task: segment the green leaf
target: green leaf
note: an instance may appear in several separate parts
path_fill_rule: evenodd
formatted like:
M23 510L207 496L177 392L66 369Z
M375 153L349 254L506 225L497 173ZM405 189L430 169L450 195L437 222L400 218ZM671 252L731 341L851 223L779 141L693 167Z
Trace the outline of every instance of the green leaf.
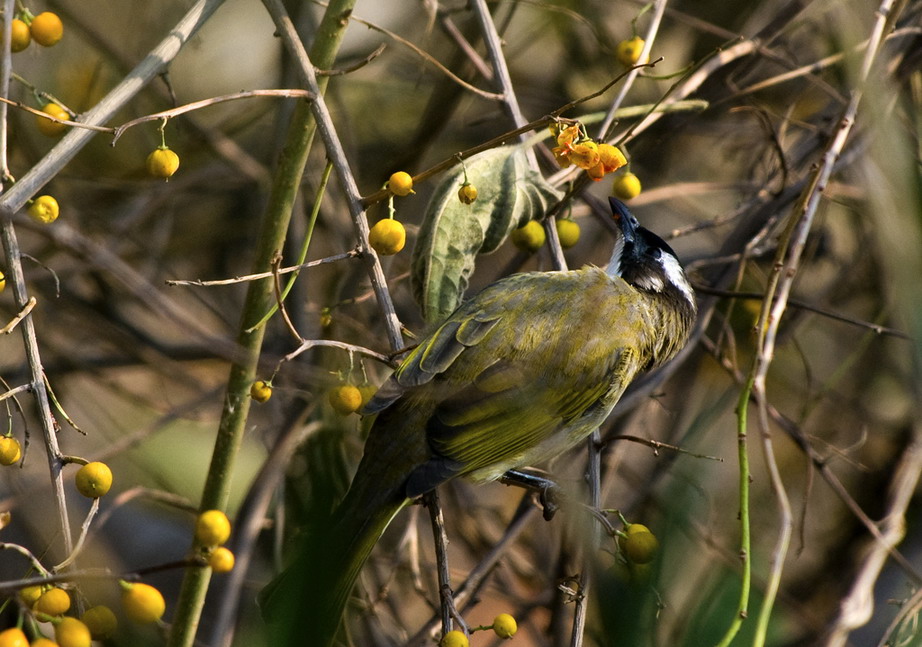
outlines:
M464 161L468 181L476 187L479 196L473 204L465 205L459 199L457 193L464 180L464 171L460 165L445 175L437 187L429 204L413 251L412 266L413 292L426 320L432 323L443 319L459 305L466 289L478 255L495 251L513 230L542 215L562 196L540 174L529 167L523 146L508 146L487 150Z

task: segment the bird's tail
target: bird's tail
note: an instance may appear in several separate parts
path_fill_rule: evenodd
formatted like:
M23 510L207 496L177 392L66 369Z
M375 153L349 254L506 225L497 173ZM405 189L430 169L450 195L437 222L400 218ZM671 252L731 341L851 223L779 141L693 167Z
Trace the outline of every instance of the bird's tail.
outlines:
M387 483L360 470L344 500L330 517L316 524L296 540L293 552L295 560L261 592L259 603L269 630L269 644L273 647L291 647L309 645L328 647L335 638L349 597L359 574L374 546L393 518L407 502L402 481L398 483Z

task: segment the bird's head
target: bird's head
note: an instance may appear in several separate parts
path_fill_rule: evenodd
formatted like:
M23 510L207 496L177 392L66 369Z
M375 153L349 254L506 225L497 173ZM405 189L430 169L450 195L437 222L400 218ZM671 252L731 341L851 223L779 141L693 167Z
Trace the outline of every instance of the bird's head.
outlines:
M696 309L694 293L683 269L674 251L662 238L641 226L636 218L620 200L609 198L615 221L618 223L622 236L616 244L607 268L608 275L618 276L639 291L664 295L686 303L694 310Z

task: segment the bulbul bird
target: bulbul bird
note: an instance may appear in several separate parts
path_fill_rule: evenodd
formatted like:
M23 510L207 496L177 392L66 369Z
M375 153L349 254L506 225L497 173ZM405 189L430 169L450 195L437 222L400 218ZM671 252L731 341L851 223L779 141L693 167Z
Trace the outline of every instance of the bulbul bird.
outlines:
M333 644L353 584L374 546L395 515L414 499L457 476L481 483L506 477L517 482L522 469L558 455L591 434L607 417L629 384L640 374L663 364L685 346L697 313L696 298L675 252L659 237L643 227L620 201L609 199L621 232L606 269L588 265L579 270L514 274L492 284L461 305L406 357L366 406L364 414L377 414L365 445L364 454L348 492L329 518L317 523L301 538L294 563L263 591L261 605L269 626L272 647Z

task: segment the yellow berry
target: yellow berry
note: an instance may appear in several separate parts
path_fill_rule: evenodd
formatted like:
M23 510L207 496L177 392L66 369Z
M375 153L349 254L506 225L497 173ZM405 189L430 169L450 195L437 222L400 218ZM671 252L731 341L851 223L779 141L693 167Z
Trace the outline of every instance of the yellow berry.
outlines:
M395 195L400 196L405 196L415 192L413 189L413 181L411 176L407 173L403 171L399 171L392 174L389 179L387 185L388 190Z
M60 647L59 644L45 637L41 637L31 642L30 647Z
M251 385L250 392L251 398L257 402L263 403L269 400L272 395L272 386L267 382L263 380L258 380Z
M205 546L219 546L225 543L231 535L231 524L225 513L219 510L209 510L201 513L196 520L195 529L195 538L198 543Z
M627 536L620 541L625 554L629 561L634 564L647 564L653 560L659 548L659 543L655 536L647 527L640 524L631 524L627 529Z
M174 151L167 147L159 147L150 153L146 159L146 167L150 175L159 178L168 179L175 174L180 165L180 161L179 157Z
M3 272L1 270L0 272L0 292L1 294L4 290L6 286L6 278Z
M31 41L31 36L29 26L22 20L14 18L11 22L11 51L15 53L25 50L29 45Z
M235 562L235 557L232 551L222 546L214 549L208 558L209 565L215 573L224 573L229 572L233 569Z
M2 436L0 439L0 465L8 466L14 464L20 460L21 456L21 446L18 440L11 436Z
M58 616L63 614L68 611L71 605L71 601L70 597L66 591L57 587L49 589L43 593L35 604L35 611L46 614L50 616Z
M636 175L630 172L626 172L616 178L613 184L613 192L616 197L623 200L629 200L640 194L642 189L640 180Z
M570 219L558 219L556 222L556 228L561 247L564 249L569 249L576 245L580 236L580 227L578 223Z
M439 647L469 647L469 641L466 635L462 632L458 630L452 630L445 634L440 641Z
M55 626L55 639L60 647L90 647L92 640L90 629L84 623L77 619L72 617L64 617Z
M146 624L155 622L161 618L165 611L165 601L159 590L152 586L142 583L123 583L122 603L125 613L129 619L139 624Z
M43 593L43 587L39 585L32 586L26 587L19 591L19 596L26 605L31 608L36 603Z
M477 198L478 192L475 186L469 183L464 183L460 188L458 192L459 200L464 204L472 204Z
M497 636L504 639L508 639L513 637L517 631L517 624L515 618L509 614L503 613L495 617L492 627Z
M61 40L63 33L63 24L60 18L55 13L46 11L39 14L33 19L29 28L32 38L39 44L46 47L51 47Z
M358 388L352 385L344 384L330 390L328 394L328 401L336 412L342 415L347 415L357 411L362 405L362 393Z
M55 198L49 195L43 195L33 200L28 210L29 215L35 220L44 224L49 224L55 221L58 217L60 213L59 205Z
M47 118L41 115L36 115L36 124L40 132L45 135L51 137L55 137L61 135L68 129L67 125ZM69 120L71 115L59 105L53 102L49 102L42 107L41 112L61 120Z
M113 480L113 476L111 470L105 463L99 462L90 462L79 469L75 477L75 481L77 489L83 496L90 498L98 498L103 496L110 490Z
M628 536L639 533L646 532L652 532L648 527L642 524L638 523L632 523L627 526L625 531Z
M374 250L379 254L386 256L393 255L401 251L405 245L406 241L406 232L404 226L398 221L394 219L389 218L381 220L375 224L370 231L369 236L369 243Z
M0 647L29 647L29 643L23 631L18 628L11 628L0 632Z
M531 220L524 226L514 230L511 234L511 238L514 245L521 250L529 252L535 252L543 246L546 240L546 235L542 224L537 221Z
M88 609L83 615L81 619L83 623L87 626L91 634L94 639L101 639L110 637L114 634L117 627L117 619L113 611L108 606L100 605Z
M640 59L641 52L643 49L645 42L642 38L636 36L631 39L622 41L617 45L616 52L616 56L619 62L628 67L635 65Z

